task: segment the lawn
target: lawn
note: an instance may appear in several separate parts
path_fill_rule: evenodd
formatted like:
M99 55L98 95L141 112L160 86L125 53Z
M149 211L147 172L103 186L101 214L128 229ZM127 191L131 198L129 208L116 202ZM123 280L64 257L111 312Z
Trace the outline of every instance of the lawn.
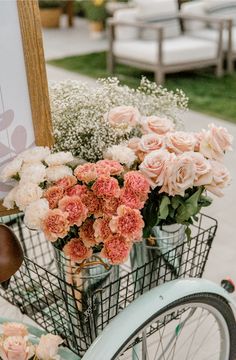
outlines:
M165 87L172 89L180 88L186 93L190 100L189 105L191 109L209 114L236 123L236 72L232 75L227 75L220 79L215 77L212 68L190 72L186 72L168 75L166 80ZM48 63L72 71L95 78L107 77L106 64L106 52L94 53L85 55L68 57L49 61ZM121 83L126 84L134 88L138 86L142 75L144 75L151 80L154 80L153 73L143 71L122 65L117 65L116 70L116 76L120 79Z

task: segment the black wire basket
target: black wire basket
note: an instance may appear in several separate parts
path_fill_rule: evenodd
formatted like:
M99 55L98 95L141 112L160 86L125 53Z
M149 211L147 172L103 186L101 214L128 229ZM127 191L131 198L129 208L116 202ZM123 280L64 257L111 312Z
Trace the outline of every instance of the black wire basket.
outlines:
M24 262L20 269L11 280L9 288L5 292L1 290L1 295L9 302L19 307L21 311L32 319L48 332L56 333L63 337L66 346L82 357L93 341L108 323L113 318L140 295L154 287L163 283L177 278L194 277L202 277L211 246L217 229L217 223L215 219L201 214L195 224L191 226L191 240L186 239L174 248L164 253L157 249L144 261L139 261L139 255L143 250L144 242L134 247L129 262L121 266L113 266L112 271L108 271L106 275L98 280L90 279L85 293L69 283L64 278L59 276L55 253L51 244L44 238L43 234L35 231L31 231L23 224L23 216L7 217L1 219L10 226L21 241L25 254Z

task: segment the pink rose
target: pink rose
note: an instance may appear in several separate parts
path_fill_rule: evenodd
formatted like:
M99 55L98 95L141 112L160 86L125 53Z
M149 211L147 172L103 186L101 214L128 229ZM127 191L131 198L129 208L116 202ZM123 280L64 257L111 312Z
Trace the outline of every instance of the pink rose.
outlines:
M105 216L102 218L96 219L93 225L93 229L94 227L96 241L97 243L104 242L112 235L112 232L109 225L111 218L107 216Z
M80 226L85 219L86 219L88 214L88 210L86 206L84 205L79 197L75 195L76 196L66 196L59 201L59 209L66 213L67 213L67 218L69 222L70 225L75 225Z
M139 167L139 168L142 173L146 178L153 189L157 186L161 186L163 185L166 169L166 165L170 159L171 155L168 151L164 150L157 150L150 153L146 156L144 160Z
M128 143L128 147L134 151L136 153L139 149L140 138L138 137L134 137L130 139Z
M123 166L118 162L113 160L109 160L105 159L106 160L101 160L96 163L96 167L99 174L100 175L102 175L101 170L105 168L106 169L108 170L108 174L106 175L120 175L124 170Z
M28 331L26 326L20 323L16 323L13 322L9 323L5 323L2 325L3 335L3 336L7 337L12 336L21 336L23 337L28 335Z
M87 219L82 225L80 228L80 237L86 247L90 247L95 245L96 243L96 242L93 225L94 225L94 220L90 219Z
M68 257L73 261L78 262L80 262L91 257L92 255L92 249L86 246L83 241L79 238L73 238L64 246L63 250L64 254Z
M174 130L174 124L171 120L166 117L152 116L150 116L145 118L142 124L143 134L152 132L157 134L160 135L164 135L169 132Z
M232 149L231 145L232 145L233 138L228 132L226 128L222 127L217 127L213 124L211 124L208 131L203 131L202 134L202 139L200 143L200 151L205 157L210 159L212 160L216 160L221 161L223 157L225 152Z
M180 154L189 151L193 151L196 143L196 139L194 135L193 134L181 131L176 131L178 132L169 133L166 138L166 146L168 150L168 151L173 152L176 154Z
M195 166L195 177L193 185L196 186L200 186L205 185L211 183L212 179L212 167L209 160L208 160L200 153L194 152L190 152L189 155L190 155Z
M78 180L83 181L81 182L89 183L95 180L97 180L96 179L98 175L97 171L96 164L92 163L85 163L85 164L77 166L75 170L74 169L74 174Z
M131 129L138 123L140 116L139 110L131 106L117 106L104 115L104 116L113 127L119 127L123 129L127 128Z
M113 233L117 233L125 237L127 240L132 241L141 241L142 237L142 231L144 226L144 222L141 215L140 211L136 209L132 209L124 205L121 205L117 210L117 216L113 216L109 224L111 229Z
M95 182L91 188L94 193L99 197L114 197L118 198L120 194L120 189L119 185L118 180L112 177L106 176L100 176Z
M164 192L171 196L178 195L184 196L185 190L192 188L194 183L196 171L195 165L193 161L190 153L185 153L178 156L174 155L166 165L165 172L165 178L164 183L159 193Z
M40 339L39 343L36 347L36 355L39 360L48 360L57 359L58 349L59 345L63 343L63 341L60 336L51 334L46 334L48 335L42 335Z
M55 241L59 238L64 238L67 234L70 228L68 218L68 213L63 212L59 209L52 209L54 210L49 210L47 214L43 220L41 225L42 229L45 234L46 238L50 241L54 242Z
M155 150L160 150L158 149L164 148L165 144L165 140L164 136L159 135L154 133L148 133L150 134L143 135L140 140L139 145L139 150L140 150L145 153L148 153Z
M10 336L0 342L0 356L2 360L27 360L31 358L34 354L32 346L29 346L25 337L19 336Z
M114 234L109 237L104 244L104 246L101 252L101 256L107 259L108 259L111 264L116 265L124 263L128 258L131 248L131 243L126 241L126 240L123 236L118 234Z
M50 187L44 192L44 196L47 200L49 204L50 209L53 209L57 207L58 205L59 200L63 198L64 194L64 189L60 186L55 185Z
M213 161L210 161L212 168L212 172L213 178L212 182L208 185L205 186L206 189L212 193L219 197L221 197L224 195L222 191L221 190L228 186L231 180L231 178L228 169L221 163L217 161L211 160Z
M75 176L66 176L56 182L56 185L61 187L65 190L66 190L77 184L77 180Z

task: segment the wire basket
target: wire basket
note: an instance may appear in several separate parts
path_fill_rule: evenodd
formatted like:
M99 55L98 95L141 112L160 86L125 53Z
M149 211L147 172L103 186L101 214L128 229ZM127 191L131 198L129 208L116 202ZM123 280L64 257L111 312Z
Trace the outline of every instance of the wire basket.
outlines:
M93 341L108 323L113 318L123 309L143 293L148 291L153 287L177 278L194 277L201 277L203 273L209 253L217 228L216 220L208 216L200 214L198 221L192 227L191 240L186 240L167 253L163 254L157 252L155 257L146 263L136 268L131 266L133 253L131 257L131 261L121 266L114 267L116 276L112 275L105 284L101 283L86 296L86 309L78 294L79 290L66 282L58 276L53 249L50 243L44 237L42 233L31 231L25 226L22 220L22 216L12 218L8 217L7 222L22 242L25 254L24 264L11 280L8 290L4 292L1 289L1 295L11 303L19 307L22 313L26 314L47 331L59 334L65 339L65 345L80 356L84 354ZM178 264L178 272L173 266L173 253L181 260ZM171 254L171 262L168 261L168 254Z

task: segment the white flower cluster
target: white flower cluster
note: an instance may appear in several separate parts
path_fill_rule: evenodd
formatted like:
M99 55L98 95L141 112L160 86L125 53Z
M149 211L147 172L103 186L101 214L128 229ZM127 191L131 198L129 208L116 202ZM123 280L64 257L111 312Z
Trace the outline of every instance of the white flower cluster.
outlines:
M13 179L15 182L15 186L7 195L4 199L3 204L7 209L12 209L16 205L20 210L24 211L32 203L39 200L43 195L44 182L53 182L68 175L72 175L72 169L67 165L75 160L73 156L70 152L64 152L52 153L48 147L36 147L25 151L20 154L4 167L0 175L0 180L7 183L12 183ZM42 201L42 208L46 209L47 206Z
M99 81L99 86L92 88L88 85L77 81L67 81L51 84L50 89L50 93L52 116L56 151L71 151L73 155L85 160L93 162L103 158L103 154L106 149L114 145L118 145L134 136L139 134L138 126L130 127L114 127L108 120L106 115L113 108L121 106L131 106L137 109L142 116L158 115L163 116L167 116L175 122L179 122L178 117L179 110L185 110L187 106L187 99L181 91L174 93L143 79L140 86L137 90L131 89L126 86L121 86L116 78L107 78Z

